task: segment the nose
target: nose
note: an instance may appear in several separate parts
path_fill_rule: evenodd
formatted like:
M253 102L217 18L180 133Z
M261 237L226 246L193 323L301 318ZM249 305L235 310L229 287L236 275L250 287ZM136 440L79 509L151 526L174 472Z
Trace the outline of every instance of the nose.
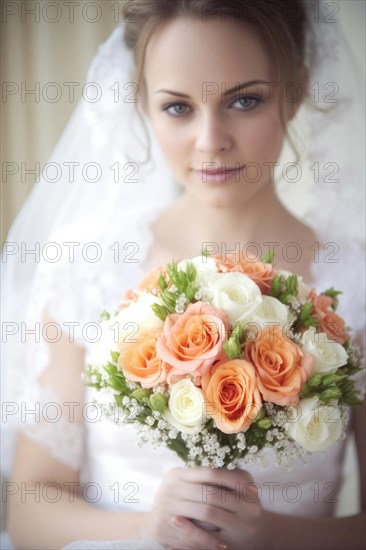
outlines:
M230 149L232 140L221 118L216 113L204 113L197 122L196 135L196 148L203 153L214 155L223 151Z

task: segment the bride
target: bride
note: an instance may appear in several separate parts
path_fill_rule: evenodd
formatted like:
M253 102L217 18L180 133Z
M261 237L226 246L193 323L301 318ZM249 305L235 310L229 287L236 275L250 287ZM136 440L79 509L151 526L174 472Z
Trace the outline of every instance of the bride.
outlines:
M365 483L364 406L355 412L347 425L347 436L355 432L361 478L361 513L346 517L334 517L347 438L288 471L274 465L274 456L268 453L268 466L233 471L183 468L181 461L166 449L137 448L134 426L119 428L101 419L92 404L93 390L84 386L81 376L97 333L96 323L102 310L115 308L126 289L136 287L147 270L172 259L198 256L205 247L219 254L251 252L261 256L273 248L278 267L292 271L322 291L333 285L343 290L343 313L361 343L363 325L362 290L362 229L359 223L362 195L357 186L358 135L345 151L337 149L339 132L350 126L356 132L359 113L335 79L342 49L335 25L326 24L323 4L317 16L302 0L287 2L263 0L188 0L160 1L135 0L127 3L124 22L101 48L90 69L89 80L101 88L99 102L80 103L50 161L70 170L55 186L41 179L12 230L4 250L5 270L3 323L6 331L3 422L7 446L3 446L3 467L10 480L5 484L8 533L15 548L231 548L362 548L366 503ZM308 184L308 226L289 212L286 193L302 197ZM10 243L39 243L41 254L39 262L15 255ZM202 490L209 484L242 487L251 479L256 483L253 495ZM284 162L287 143L311 161L303 164ZM79 182L69 176L72 163L94 168ZM342 105L325 110L330 91ZM274 183L282 177L286 182L280 201ZM325 69L332 89L315 79ZM217 530L207 531L191 520L210 522ZM308 91L318 85L312 108ZM330 180L330 172L338 170L341 178ZM296 144L296 124L301 127ZM305 183L312 176L315 185Z

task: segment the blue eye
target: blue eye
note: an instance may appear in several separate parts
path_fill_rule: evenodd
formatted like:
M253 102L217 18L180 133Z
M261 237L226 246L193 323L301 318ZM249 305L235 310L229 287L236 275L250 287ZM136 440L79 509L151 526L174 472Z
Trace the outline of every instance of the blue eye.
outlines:
M233 102L233 105L238 102L240 103L241 108L238 109L240 110L245 110L245 111L253 109L256 106L262 101L260 97L256 96L241 96Z
M167 106L162 109L167 112L172 116L177 117L183 116L182 115L186 114L186 110L185 112L184 109L188 109L187 105L180 103L176 103ZM174 111L170 111L173 107Z

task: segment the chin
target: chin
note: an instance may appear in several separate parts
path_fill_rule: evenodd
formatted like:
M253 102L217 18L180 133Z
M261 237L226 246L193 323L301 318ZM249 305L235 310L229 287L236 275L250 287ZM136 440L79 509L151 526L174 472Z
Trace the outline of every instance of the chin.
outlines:
M235 194L227 191L220 190L220 192L214 193L216 192L200 194L200 200L204 205L212 208L223 209L231 208L236 209L238 205L242 203L244 197L239 197L236 192Z

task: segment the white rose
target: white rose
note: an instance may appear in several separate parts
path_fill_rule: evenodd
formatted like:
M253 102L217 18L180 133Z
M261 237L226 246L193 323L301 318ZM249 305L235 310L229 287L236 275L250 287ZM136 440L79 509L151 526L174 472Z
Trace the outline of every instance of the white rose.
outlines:
M288 411L289 425L287 431L290 437L301 446L310 452L323 451L327 450L330 446L337 442L341 435L342 429L342 423L339 409L336 402L325 405L320 404L319 397L314 397L300 400L298 407L289 407Z
M111 359L110 351L119 351L118 343L123 342L129 343L137 342L140 330L159 328L164 326L163 321L156 316L151 307L152 304L157 303L161 304L161 300L157 297L147 292L143 292L137 301L122 309L116 316L111 316L110 320L105 320L100 324L101 330L101 338L95 343L90 362L97 365L107 364Z
M268 326L269 322L271 324L276 323L282 326L289 325L294 321L295 317L291 313L288 306L282 303L274 297L264 295L261 302L255 311L250 321L257 324L261 327Z
M306 299L306 298L311 290L309 286L304 283L302 276L297 275L298 285L298 298L301 300ZM287 279L288 276L293 274L291 272L284 270L278 270L278 273L282 275Z
M202 392L195 386L191 380L184 379L174 384L170 388L170 396L168 404L169 408L164 414L164 419L180 431L186 433L191 434L198 433L201 429L207 418L205 413L204 404L204 400Z
M246 275L239 272L229 272L227 273L221 273L213 274L209 281L209 287L211 295L210 303L215 307L224 311L232 324L251 320L252 315L262 301L262 295L258 286Z
M196 277L196 281L195 281L198 286L206 286L208 280L213 273L217 273L216 261L212 258L203 256L197 256L190 260L183 260L178 263L178 271L186 271L187 265L188 263L192 263L195 266L197 274Z
M317 333L314 328L309 328L303 335L301 340L302 348L305 353L313 355L315 358L315 365L312 375L317 374L326 374L335 373L337 369L345 365L348 359L348 354L341 344L329 340L329 336L325 332Z

